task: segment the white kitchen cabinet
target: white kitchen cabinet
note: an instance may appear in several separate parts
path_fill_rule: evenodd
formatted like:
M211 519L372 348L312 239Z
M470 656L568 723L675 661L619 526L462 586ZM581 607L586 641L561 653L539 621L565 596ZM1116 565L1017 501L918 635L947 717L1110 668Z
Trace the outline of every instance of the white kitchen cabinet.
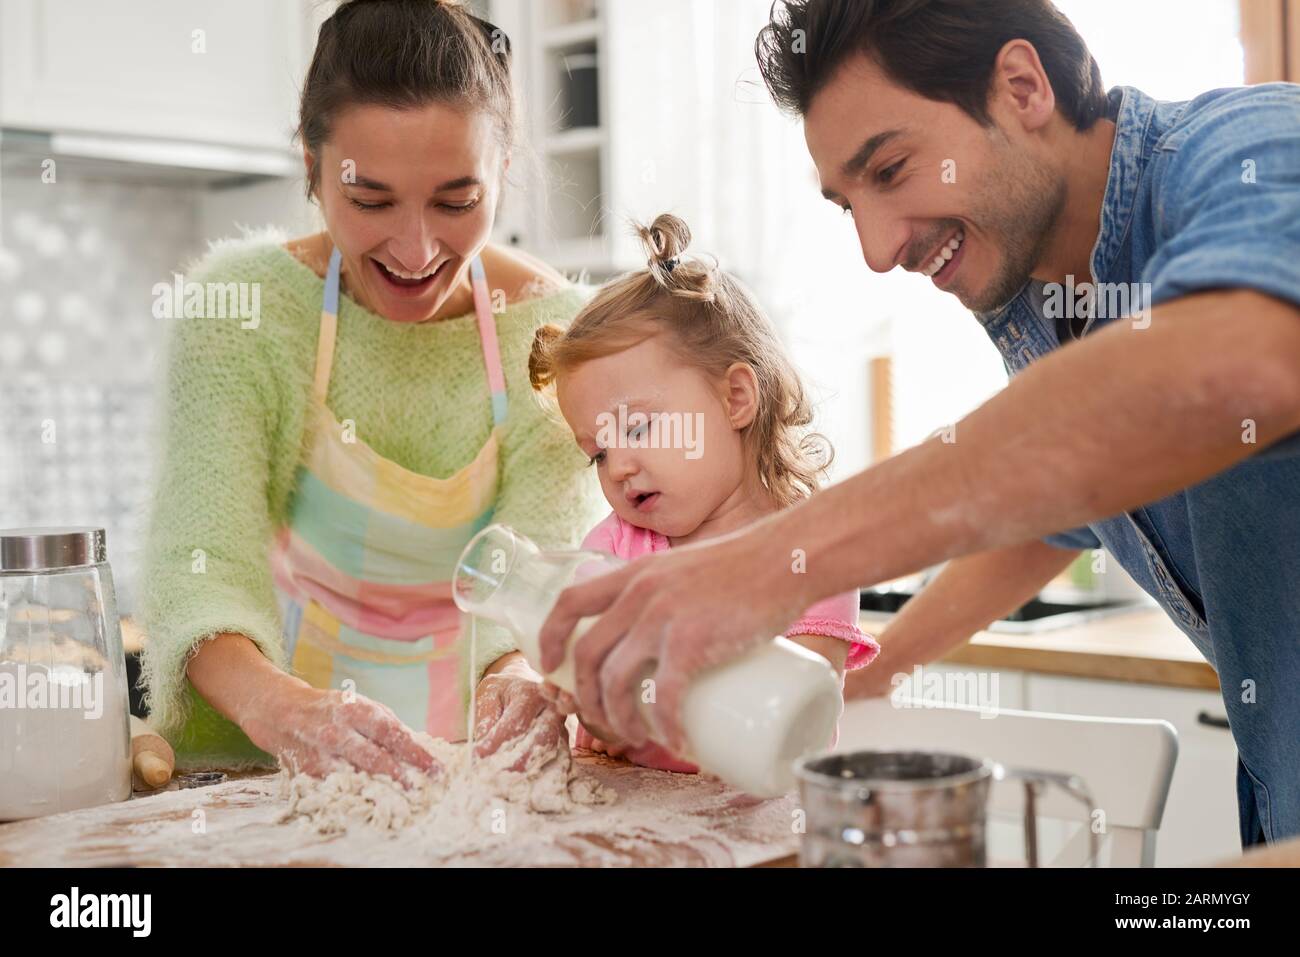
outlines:
M133 0L129 3L108 3L99 0L0 0L0 127L194 141L252 148L289 150L296 112L296 91L303 78L314 39L313 27L319 20L303 0L227 0L219 4L194 0Z
M903 683L900 693L903 697L918 699L928 704L976 706L993 710L1002 709L1025 710L1025 673L1020 671L991 669L939 663L931 663L920 668L919 673L914 669Z
M588 270L595 278L644 265L645 255L628 225L632 220L647 222L666 210L684 214L703 206L703 171L712 149L706 124L714 95L704 80L712 64L714 36L711 9L697 0L657 0L653 3L576 0L492 0L489 12L493 22L511 37L522 116L526 117L526 160L512 177L513 185L498 222L498 238L545 254L551 265L572 272ZM597 125L569 126L574 117L565 96L567 63L595 55L598 114ZM678 56L683 45L691 50L691 56Z
M1237 752L1229 729L1210 726L1198 720L1201 714L1222 719L1225 710L1218 692L1028 673L1024 685L1026 710L1099 716L1164 719L1175 725L1179 738L1179 750L1164 815L1156 843L1156 867L1172 867L1208 863L1240 854L1235 778ZM1125 762L1125 754L1118 753L1115 761ZM1133 768L1134 773L1145 773L1143 768Z

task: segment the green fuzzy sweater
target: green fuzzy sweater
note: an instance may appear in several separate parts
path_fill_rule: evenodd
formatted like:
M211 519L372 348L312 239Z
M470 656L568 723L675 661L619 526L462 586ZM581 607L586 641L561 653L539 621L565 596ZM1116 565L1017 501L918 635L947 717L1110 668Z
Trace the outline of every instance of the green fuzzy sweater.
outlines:
M288 667L268 558L273 534L286 520L302 451L324 281L281 246L283 236L267 233L218 243L184 275L187 282L260 283L260 323L243 329L239 319L197 318L168 320L172 326L159 402L156 483L142 569L142 616L147 636L142 676L153 724L176 748L178 768L276 764L198 695L184 675L187 662L202 641L225 631L247 635L277 667ZM390 322L341 294L337 341L327 403L338 420L353 419L357 435L380 454L417 473L444 479L473 460L494 425L475 315L417 324ZM566 325L585 301L585 290L570 286L546 296L511 305L496 318L508 394L508 413L503 432L501 485L494 516L548 547L576 546L606 510L595 478L564 424L537 399L528 382L527 360L535 329L548 321ZM462 653L461 693L468 702L469 681L515 644L505 631L480 622L476 661Z

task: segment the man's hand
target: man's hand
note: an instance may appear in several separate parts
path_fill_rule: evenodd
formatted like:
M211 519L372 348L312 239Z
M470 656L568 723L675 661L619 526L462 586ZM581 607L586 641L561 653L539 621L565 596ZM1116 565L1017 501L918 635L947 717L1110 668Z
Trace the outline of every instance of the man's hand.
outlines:
M562 662L569 636L581 619L601 615L578 640L573 652L577 708L588 727L607 728L619 740L638 747L653 737L679 754L686 749L680 725L680 706L685 689L695 675L781 633L807 604L801 592L806 576L793 572L788 549L768 545L759 526L751 526L744 537L730 536L641 559L627 567L564 590L539 635L544 669L549 672ZM639 710L649 704L655 728L648 728Z

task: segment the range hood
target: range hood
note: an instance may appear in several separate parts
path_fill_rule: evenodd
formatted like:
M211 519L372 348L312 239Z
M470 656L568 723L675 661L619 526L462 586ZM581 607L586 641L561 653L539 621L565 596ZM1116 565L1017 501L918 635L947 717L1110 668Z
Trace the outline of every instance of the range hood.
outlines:
M277 178L288 178L304 175L301 155L289 150L249 148L192 141L119 135L1 128L0 133L0 157L5 173L22 168L39 174L41 161L54 158L58 174L85 178L191 184L224 187Z

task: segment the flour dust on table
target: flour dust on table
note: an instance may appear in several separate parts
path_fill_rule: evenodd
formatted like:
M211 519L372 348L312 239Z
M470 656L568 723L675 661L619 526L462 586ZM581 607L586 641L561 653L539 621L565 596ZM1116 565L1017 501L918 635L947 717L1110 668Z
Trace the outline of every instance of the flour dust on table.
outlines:
M321 797L322 784L277 773L239 777L208 787L182 788L175 781L162 791L140 793L127 801L0 826L0 865L82 867L178 866L434 866L620 867L711 866L744 867L790 856L799 849L801 812L794 794L766 801L743 795L711 775L666 773L578 750L571 761L582 777L566 786L571 811L545 814L496 795L511 791L458 779L454 755L464 746L432 744L450 763L447 779L416 799L381 788L360 799L366 779L336 778ZM618 794L613 803L584 805L577 787ZM296 783L298 798L284 798ZM331 806L340 801L352 803L346 810Z
M414 772L403 782L353 769L340 769L321 779L283 769L281 776L283 795L289 803L283 820L301 820L322 834L347 833L361 828L404 832L436 843L459 843L475 833L484 835L505 834L514 829L520 816L566 814L591 806L613 803L617 793L588 776L575 773L569 749L534 749L535 738L545 730L537 726L489 756L469 760L471 748L419 733L415 737L441 767L440 773L429 778Z

